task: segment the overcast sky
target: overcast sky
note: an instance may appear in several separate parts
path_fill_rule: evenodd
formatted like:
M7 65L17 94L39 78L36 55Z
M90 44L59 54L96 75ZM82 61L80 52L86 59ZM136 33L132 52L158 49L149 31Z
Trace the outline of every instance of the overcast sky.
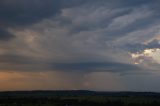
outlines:
M61 90L68 89L66 90L79 89L93 90L108 91L151 91L160 92L160 86L159 82L160 78L160 13L159 0L0 0L0 86L0 90Z

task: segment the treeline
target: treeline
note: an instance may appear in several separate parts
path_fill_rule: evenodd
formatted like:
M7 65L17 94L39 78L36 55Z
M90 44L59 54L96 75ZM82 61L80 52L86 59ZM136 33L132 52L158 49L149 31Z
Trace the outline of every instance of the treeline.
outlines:
M160 106L160 98L148 97L115 97L97 96L73 96L75 97L69 96L71 97L68 96L64 97L29 97L0 97L0 106Z
M78 91L27 91L7 92L0 92L0 106L160 106L160 93L144 92L101 92L85 91L82 90Z

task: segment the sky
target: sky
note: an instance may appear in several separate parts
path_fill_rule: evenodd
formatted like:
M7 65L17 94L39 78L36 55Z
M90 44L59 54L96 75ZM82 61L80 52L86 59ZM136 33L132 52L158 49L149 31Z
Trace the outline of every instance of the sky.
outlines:
M29 90L82 90L109 91L147 91L160 92L160 86L159 82L160 78L160 13L159 0L0 0L0 86L0 91Z

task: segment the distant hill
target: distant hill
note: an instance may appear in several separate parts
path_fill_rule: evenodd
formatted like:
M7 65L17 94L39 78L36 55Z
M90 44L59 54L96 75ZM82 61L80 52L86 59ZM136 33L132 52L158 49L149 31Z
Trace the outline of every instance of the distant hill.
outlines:
M22 97L20 96L25 97L46 97L61 96L103 96L118 97L131 97L129 96L134 97L160 97L160 93L150 92L101 92L95 91L79 90L63 90L47 91L42 91L38 90L40 91L12 91L0 92L0 97Z

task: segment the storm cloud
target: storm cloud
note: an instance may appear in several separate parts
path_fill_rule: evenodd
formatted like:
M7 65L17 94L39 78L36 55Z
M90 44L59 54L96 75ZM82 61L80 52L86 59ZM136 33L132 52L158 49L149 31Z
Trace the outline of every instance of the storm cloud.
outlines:
M9 63L13 66L19 64L28 64L31 68L40 70L40 68L45 69L39 66L45 66L47 70L54 67L59 69L66 70L92 70L96 69L96 71L101 68L105 71L113 71L114 72L126 70L138 70L136 66L133 65L131 59L127 53L132 51L133 49L137 48L137 49L141 48L140 43L152 36L151 34L147 36L140 32L143 39L139 39L143 41L136 42L136 41L130 42L126 41L132 39L132 36L136 38L140 35L133 34L140 30L146 30L154 24L157 26L158 14L154 14L157 10L152 8L157 2L150 3L150 1L139 0L127 2L122 2L122 0L118 0L114 2L110 0L106 2L105 0L100 1L94 0L93 1L87 0L88 1L78 0L75 1L71 0L63 0L59 1L55 0L45 0L47 1L39 0L12 0L14 1L6 0L2 0L0 4L1 8L0 11L1 17L0 15L1 28L0 32L1 34L0 38L9 43L2 43L2 48L1 59L1 63ZM50 66L51 63L60 63L56 65ZM145 47L152 48L149 46L158 46L154 44ZM150 33L153 33L152 29ZM135 46L135 42L138 44ZM134 45L132 47L128 45ZM128 48L126 50L124 46ZM32 67L36 67L38 68L32 68ZM133 48L132 50L129 48Z
M55 0L45 0L47 1L41 0L12 0L14 1L8 0L1 0L0 3L0 8L1 6L0 13L1 14L0 19L1 24L0 27L0 36L1 40L8 40L12 37L14 36L8 30L9 28L18 27L24 27L24 26L33 24L38 22L46 18L52 17L55 16L61 12L61 9L69 7L77 4L78 3L80 4L81 2L77 0L77 2L71 1L73 0L68 1L64 0L59 1Z
M1 5L0 14L1 14L0 18L1 22L2 22L6 25L14 25L12 26L21 25L31 24L42 20L45 18L48 18L52 16L54 16L60 13L61 11L61 9L76 5L78 3L80 3L80 1L75 2L72 0L67 0L69 1L63 0L60 1L56 0L45 0L47 1L41 0L12 0L14 1L8 0L1 0L1 2L0 7Z
M110 77L117 79L123 79L121 75L127 73L126 78L130 75L143 75L147 74L148 75L159 74L159 66L160 60L159 56L160 42L160 25L159 0L150 1L152 0L126 0L128 1L120 0L1 0L0 5L0 72L33 73L44 73L48 72L54 73L54 72L66 74L61 76L67 76L68 82L74 83L72 87L76 86L84 88L97 87L90 84L100 80L100 76L106 77L101 73L106 73L107 77L117 84L115 80ZM79 72L84 79L83 80L78 77L73 82L70 76L78 76ZM76 81L81 84L77 86ZM42 80L39 76L37 80ZM125 80L127 84L130 83Z

